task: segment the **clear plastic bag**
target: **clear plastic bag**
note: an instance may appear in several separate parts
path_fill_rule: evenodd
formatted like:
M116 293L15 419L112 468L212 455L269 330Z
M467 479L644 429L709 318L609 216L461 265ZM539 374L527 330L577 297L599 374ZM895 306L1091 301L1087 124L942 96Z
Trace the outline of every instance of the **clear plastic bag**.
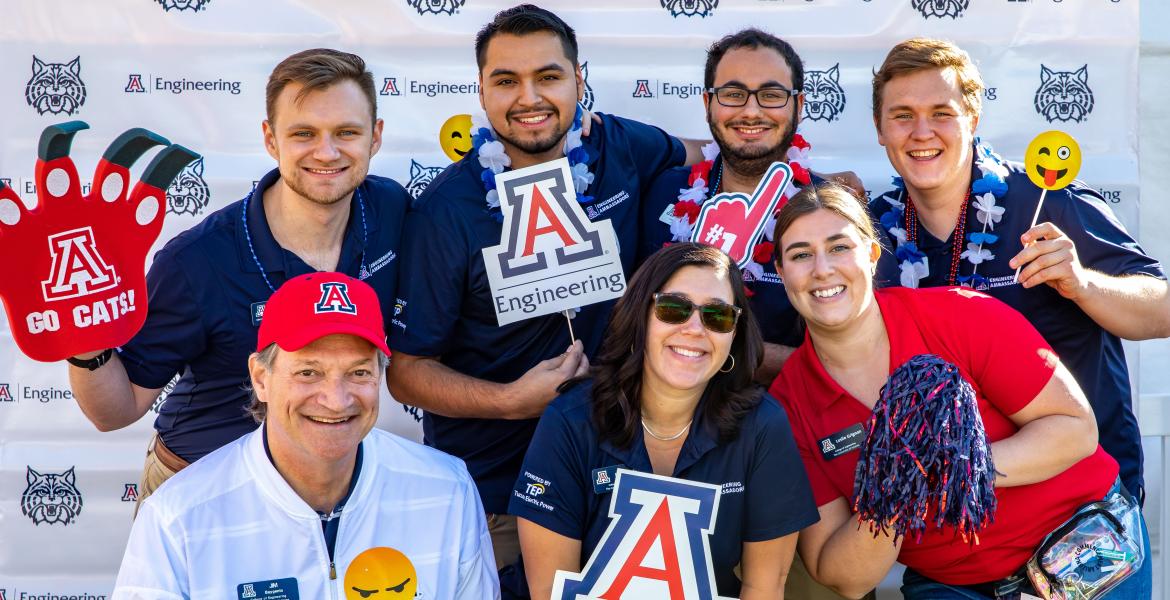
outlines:
M1027 564L1027 573L1035 590L1046 600L1093 600L1101 597L1143 566L1145 558L1143 533L1140 508L1135 501L1119 491L1111 494L1106 500L1085 505L1069 520L1046 537L1043 543Z

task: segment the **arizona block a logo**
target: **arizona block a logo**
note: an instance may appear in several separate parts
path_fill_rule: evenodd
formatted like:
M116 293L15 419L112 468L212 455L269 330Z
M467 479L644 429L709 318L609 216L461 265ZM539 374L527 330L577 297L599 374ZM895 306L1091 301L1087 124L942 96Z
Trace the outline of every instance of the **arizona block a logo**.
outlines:
M36 169L38 200L36 207L28 210L11 189L0 184L0 255L23 258L9 262L0 289L13 337L23 353L36 360L56 361L85 352L120 346L132 337L145 321L145 312L140 305L146 296L144 269L146 254L161 229L166 200L164 191L185 165L197 156L144 129L130 129L109 145L93 176L93 192L84 197L77 170L69 155L73 135L89 126L79 120L45 128L40 141ZM131 189L129 167L146 151L157 145L167 146L147 166L139 183Z
M576 199L568 159L562 159L500 174L496 178L501 210L504 216L501 244L482 250L498 322L502 325L541 315L554 313L618 297L626 287L614 226L607 220L591 222Z
M708 537L715 530L720 492L720 486L619 469L609 511L610 525L582 573L573 575L560 570L556 573L552 595L553 600L576 600L580 597L614 599L668 598L675 600L725 600L717 595Z
M325 282L320 284L321 290L321 296L315 307L315 313L319 314L331 312L349 314L353 315L357 313L357 308L349 297L347 284L340 282Z
M784 162L775 162L767 170L756 189L750 197L740 193L723 193L712 197L710 201L704 204L692 233L691 241L717 246L730 256L742 270L752 259L752 250L763 234L766 223L779 207L779 200L794 175L791 168Z

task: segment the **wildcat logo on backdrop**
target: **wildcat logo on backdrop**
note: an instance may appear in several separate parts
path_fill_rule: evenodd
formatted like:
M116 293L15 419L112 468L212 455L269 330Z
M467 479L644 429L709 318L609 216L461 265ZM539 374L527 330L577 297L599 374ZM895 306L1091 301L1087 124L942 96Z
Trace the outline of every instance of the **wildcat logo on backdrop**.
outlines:
M1094 108L1094 96L1088 84L1087 64L1074 71L1055 71L1041 64L1041 84L1035 95L1034 104L1036 111L1050 123L1057 121L1068 122L1084 122Z
M412 159L410 169L410 179L406 187L406 189L411 196L417 199L438 174L442 172L443 167L428 167L424 166Z
M194 12L205 10L211 0L156 0L162 7L166 11L174 10L183 11L190 10Z
M453 15L465 4L467 0L407 0L407 4L413 7L418 11L420 15L429 13L436 14L444 14Z
M831 122L838 119L846 106L846 98L843 90L839 83L839 63L827 70L820 70L806 71L803 85L804 89L804 102L803 117L810 120Z
M968 8L970 0L912 0L912 7L920 12L923 17L927 19L934 17L942 18L949 17L953 19L957 18Z
M34 524L56 524L69 525L76 521L83 504L81 492L76 486L74 468L72 467L62 473L41 473L27 466L26 478L27 486L21 497L21 509L23 514L31 519Z
M209 187L203 177L204 171L204 165L203 158L199 158L185 167L166 191L167 201L167 212L176 215L187 215L196 216L202 214L210 202L210 192Z
M579 574L558 571L555 576L552 596L554 600L582 598L683 598L722 600L716 590L708 536L715 530L721 486L618 469L609 507L610 524L583 572Z
M660 0L662 7L668 10L673 17L685 16L690 17L696 16L705 17L710 16L718 6L720 0Z
M86 87L80 76L79 56L66 63L47 63L33 55L32 76L26 85L25 96L28 105L34 108L40 115L48 114L62 114L71 115L77 113L86 100Z
M581 68L584 86L584 93L581 102L582 107L587 111L592 111L595 99L594 92L588 80L589 72L588 65L588 61L581 63Z

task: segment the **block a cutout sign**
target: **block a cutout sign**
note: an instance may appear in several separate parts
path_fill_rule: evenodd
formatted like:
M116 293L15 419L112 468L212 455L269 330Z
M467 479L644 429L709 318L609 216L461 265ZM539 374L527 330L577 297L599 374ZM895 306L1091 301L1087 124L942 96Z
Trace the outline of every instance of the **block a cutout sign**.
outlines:
M716 246L731 257L742 270L752 259L752 252L764 232L765 225L779 208L778 204L793 175L793 171L785 162L775 162L767 170L751 196L740 193L719 193L704 203L692 232L691 241Z
M564 158L497 175L496 180L504 221L500 245L483 249L483 256L493 298L493 304L499 326L543 315L552 314L619 297L626 288L616 235L610 220L590 221L577 201L568 160Z
M90 193L86 196L74 163L69 155L74 134L89 127L82 121L73 121L47 127L41 134L35 171L38 202L29 209L13 190L0 183L0 255L6 257L5 276L0 282L0 293L16 344L24 354L37 361L54 362L82 353L121 346L140 330L146 318L147 300L144 267L147 253L161 231L166 205L165 191L185 166L199 156L147 130L138 128L126 131L109 145L96 167ZM132 189L129 167L154 146L164 146L144 170L140 180Z
M576 574L560 571L556 572L551 596L553 600L638 600L648 598L668 598L672 600L731 600L717 594L708 536L715 531L721 488L716 485L618 468L609 508L610 524L582 573Z

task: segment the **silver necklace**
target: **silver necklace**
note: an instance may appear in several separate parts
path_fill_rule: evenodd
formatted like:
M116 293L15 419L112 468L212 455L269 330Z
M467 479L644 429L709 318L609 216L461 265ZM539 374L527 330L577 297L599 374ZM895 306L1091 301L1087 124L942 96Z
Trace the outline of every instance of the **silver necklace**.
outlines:
M653 438L662 441L672 441L677 439L687 432L693 422L693 419L686 424L679 432L671 436L661 436L654 432L647 424L644 419L640 419L643 429Z

